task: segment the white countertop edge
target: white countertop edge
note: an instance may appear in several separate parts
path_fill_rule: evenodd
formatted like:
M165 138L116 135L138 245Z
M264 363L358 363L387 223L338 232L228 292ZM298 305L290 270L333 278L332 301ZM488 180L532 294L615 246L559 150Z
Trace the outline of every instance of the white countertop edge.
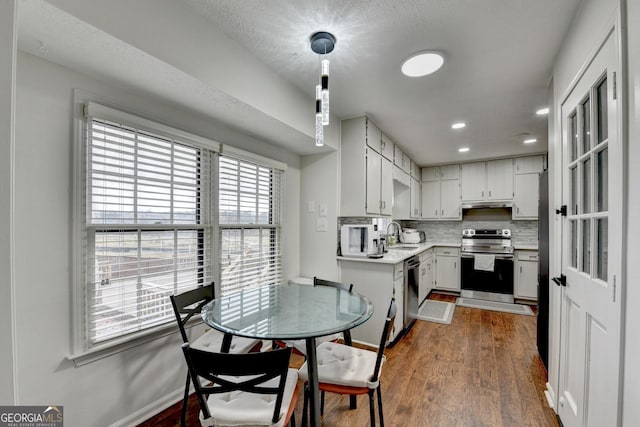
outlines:
M339 261L361 262L365 262L381 264L397 264L411 257L421 253L434 247L454 247L461 248L461 243L443 242L439 242L435 243L429 242L420 243L416 249L411 251L407 250L395 250L390 248L388 253L385 253L383 258L354 257L336 256Z

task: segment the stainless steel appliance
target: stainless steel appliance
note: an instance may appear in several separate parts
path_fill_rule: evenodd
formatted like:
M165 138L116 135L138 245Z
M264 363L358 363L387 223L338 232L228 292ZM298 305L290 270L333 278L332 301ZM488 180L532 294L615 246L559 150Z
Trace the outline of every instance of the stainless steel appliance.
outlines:
M511 231L507 229L465 229L462 236L461 257L461 297L481 299L512 303L514 301L513 294L514 287L513 276L513 265L514 261L513 248L511 241Z
M405 259L404 272L404 308L403 312L404 316L403 328L405 333L413 326L418 312L418 294L419 278L420 256L414 256L406 260Z
M347 224L341 226L341 236L340 247L342 256L350 257L348 256L364 257L376 254L378 251L377 239L375 226L371 224Z

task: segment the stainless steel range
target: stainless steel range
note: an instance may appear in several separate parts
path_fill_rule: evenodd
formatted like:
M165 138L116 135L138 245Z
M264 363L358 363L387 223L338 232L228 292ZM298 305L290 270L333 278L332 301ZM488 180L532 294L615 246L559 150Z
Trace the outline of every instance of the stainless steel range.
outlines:
M511 231L507 229L464 229L462 234L461 275L461 297L507 302L513 302L513 266L514 258L511 240Z

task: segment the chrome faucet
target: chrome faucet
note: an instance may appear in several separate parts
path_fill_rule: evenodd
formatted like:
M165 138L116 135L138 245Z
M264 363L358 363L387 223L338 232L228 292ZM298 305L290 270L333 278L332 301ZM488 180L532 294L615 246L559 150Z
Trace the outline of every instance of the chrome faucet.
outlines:
M397 242L400 243L401 243L402 235L402 229L399 223L395 221L391 221L388 225L386 231L387 236L389 236L389 227L394 224L396 225L398 236ZM389 244L391 247L391 243L389 240Z

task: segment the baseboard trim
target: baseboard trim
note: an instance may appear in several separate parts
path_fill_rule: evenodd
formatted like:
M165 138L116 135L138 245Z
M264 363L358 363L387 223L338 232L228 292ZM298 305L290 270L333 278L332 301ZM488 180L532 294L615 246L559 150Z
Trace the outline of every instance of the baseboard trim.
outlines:
M184 386L173 392L151 403L137 411L118 421L110 425L110 427L134 427L149 419L183 399L184 393Z
M549 382L547 382L546 385L546 390L544 390L544 394L546 398L548 404L550 408L554 410L554 412L558 412L556 411L555 410L555 394L553 391Z

